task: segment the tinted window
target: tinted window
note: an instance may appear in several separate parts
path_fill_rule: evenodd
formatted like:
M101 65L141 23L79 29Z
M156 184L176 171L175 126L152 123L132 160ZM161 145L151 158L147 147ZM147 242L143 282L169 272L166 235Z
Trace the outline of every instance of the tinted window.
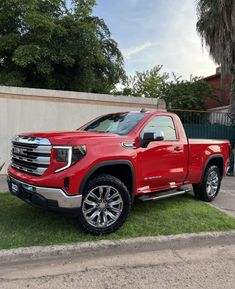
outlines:
M87 125L87 126L82 127L81 130L87 131L102 132L112 133L121 135L125 135L129 133L146 115L145 113L124 113L122 114L112 114L104 116Z
M144 132L150 131L154 131L159 130L163 131L164 135L164 140L176 140L176 132L174 124L172 118L168 116L158 116L154 118L144 127L144 128L141 133L141 137L143 137Z

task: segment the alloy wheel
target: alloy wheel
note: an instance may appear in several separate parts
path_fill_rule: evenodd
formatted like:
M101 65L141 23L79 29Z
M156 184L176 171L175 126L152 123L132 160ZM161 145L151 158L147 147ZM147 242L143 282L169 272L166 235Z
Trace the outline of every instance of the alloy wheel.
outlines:
M219 177L216 171L212 171L208 176L206 186L206 191L208 196L212 198L215 197L216 194L219 186Z
M82 207L82 212L84 217L89 224L97 228L104 228L108 227L112 225L117 221L121 214L123 209L123 201L120 192L112 186L105 185L96 187L89 192L84 200Z

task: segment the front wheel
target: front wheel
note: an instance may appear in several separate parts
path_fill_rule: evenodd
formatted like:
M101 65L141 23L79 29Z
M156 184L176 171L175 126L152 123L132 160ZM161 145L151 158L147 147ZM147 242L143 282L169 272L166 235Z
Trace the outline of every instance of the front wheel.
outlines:
M193 185L194 192L196 197L201 200L208 202L210 202L218 195L220 188L222 176L218 167L214 165L208 166L205 172L201 183L199 184Z
M126 187L120 180L115 177L110 175L102 174L103 175L98 175L91 179L86 187L83 197L82 205L79 211L79 214L77 220L80 225L84 230L89 232L93 234L105 234L113 232L119 228L125 221L129 213L131 205L131 198L129 193Z

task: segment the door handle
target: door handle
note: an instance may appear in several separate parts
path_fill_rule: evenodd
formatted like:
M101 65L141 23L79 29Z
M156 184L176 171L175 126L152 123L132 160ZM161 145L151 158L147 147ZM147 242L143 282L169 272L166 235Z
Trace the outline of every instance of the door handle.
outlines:
M177 146L173 149L176 151L181 151L183 149L179 146Z

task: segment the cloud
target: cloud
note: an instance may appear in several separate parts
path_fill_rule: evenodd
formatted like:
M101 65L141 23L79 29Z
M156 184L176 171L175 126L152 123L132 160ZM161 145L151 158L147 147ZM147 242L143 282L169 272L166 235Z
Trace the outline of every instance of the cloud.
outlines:
M170 73L174 72L178 75L182 75L183 79L188 79L192 73L195 76L207 76L215 73L216 66L210 57L207 50L202 51L201 41L199 36L196 31L196 23L197 19L196 10L196 0L187 0L183 1L169 0L150 0L146 1L134 0L97 0L96 12L102 19L103 17L110 28L114 39L118 42L125 59L125 68L128 74L132 74L138 71L143 71L149 69L157 65L163 65L163 71Z
M149 48L153 46L154 45L150 42L146 42L138 46L134 47L132 47L125 49L122 50L123 54L126 59L130 59L133 56L140 53Z
M194 1L186 1L184 5L180 7L177 14L168 22L168 27L165 32L166 38L165 36L161 45L165 47L161 52L162 58L164 58L167 69L176 72L177 74L181 74L184 78L189 78L190 74L201 76L206 76L215 73L215 69L216 65L209 56L207 51L202 51L201 41L199 36L196 31L196 24L197 20L196 13L196 7Z
M141 37L145 40L147 36L149 40L138 46L129 48L123 51L125 58L125 66L128 74L132 74L136 71L143 71L157 65L164 65L162 70L168 73L175 72L178 76L182 75L183 79L189 79L190 75L199 76L207 76L215 73L215 68L216 66L206 50L202 51L201 41L199 36L196 31L196 23L197 19L196 14L196 9L194 1L186 0L183 6L178 2L171 1L172 5L164 16L160 19L149 17L148 22L149 28L154 27L155 33L147 27L145 27L145 34L141 31ZM153 8L152 14L156 16L156 12ZM173 13L172 11L178 11L177 13ZM140 36L140 26L138 31ZM161 22L162 18L165 20Z

